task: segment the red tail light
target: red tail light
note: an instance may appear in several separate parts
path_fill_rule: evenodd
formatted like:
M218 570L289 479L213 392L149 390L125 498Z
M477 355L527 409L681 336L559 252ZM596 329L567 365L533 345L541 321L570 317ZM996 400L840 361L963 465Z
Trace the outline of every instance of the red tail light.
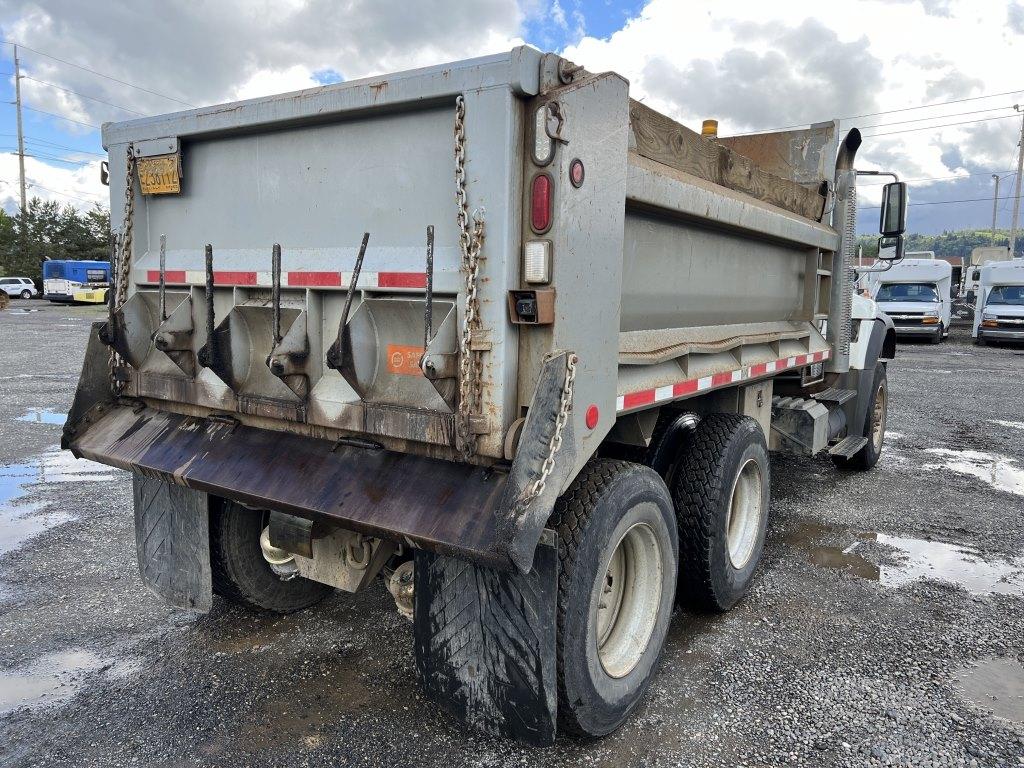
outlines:
M531 226L534 231L539 234L547 232L551 225L552 213L552 180L550 176L542 173L534 177L531 189Z

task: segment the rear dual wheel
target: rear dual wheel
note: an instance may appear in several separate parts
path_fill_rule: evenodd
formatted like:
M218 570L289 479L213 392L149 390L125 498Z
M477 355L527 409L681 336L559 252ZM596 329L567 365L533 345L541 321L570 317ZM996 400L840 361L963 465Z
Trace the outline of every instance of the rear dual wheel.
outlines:
M269 513L244 507L231 501L224 500L210 513L210 542L213 589L215 593L230 601L251 609L279 613L291 613L314 605L332 593L334 588L301 577L285 567L287 558L282 559L269 549L270 557L266 556L261 540L268 521Z

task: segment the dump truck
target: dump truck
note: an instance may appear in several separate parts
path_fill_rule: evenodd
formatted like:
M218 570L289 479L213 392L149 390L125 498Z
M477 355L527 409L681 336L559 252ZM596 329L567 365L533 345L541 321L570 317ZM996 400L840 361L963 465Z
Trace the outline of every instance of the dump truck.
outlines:
M138 561L143 582L169 604L207 612L216 595L252 608L286 613L382 582L412 624L416 677L426 694L473 727L540 745L562 732L600 737L624 723L651 683L676 603L707 611L726 611L745 595L764 549L770 489L769 450L831 457L842 467L869 469L882 451L888 400L886 361L894 357L894 328L871 300L853 296L858 130L839 135L834 121L795 131L725 138L701 135L636 101L620 74L591 72L559 56L520 46L508 53L265 98L106 125L115 263L108 318L93 328L62 444L75 455L132 472ZM905 185L887 186L881 234L900 238L905 217Z

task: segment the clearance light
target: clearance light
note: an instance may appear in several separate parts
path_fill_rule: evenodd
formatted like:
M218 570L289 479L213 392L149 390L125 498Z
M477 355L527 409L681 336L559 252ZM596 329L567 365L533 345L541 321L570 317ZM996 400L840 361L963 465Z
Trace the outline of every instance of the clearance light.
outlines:
M551 281L551 242L547 240L530 240L524 244L524 261L523 268L524 280L530 284L545 284Z

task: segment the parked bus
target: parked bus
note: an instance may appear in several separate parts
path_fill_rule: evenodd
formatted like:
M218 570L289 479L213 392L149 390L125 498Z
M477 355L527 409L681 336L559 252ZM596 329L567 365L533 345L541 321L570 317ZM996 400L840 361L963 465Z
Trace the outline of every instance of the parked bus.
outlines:
M50 260L43 263L43 281L44 297L52 302L69 302L102 303L106 301L106 290L110 282L110 263L106 261L74 260Z

